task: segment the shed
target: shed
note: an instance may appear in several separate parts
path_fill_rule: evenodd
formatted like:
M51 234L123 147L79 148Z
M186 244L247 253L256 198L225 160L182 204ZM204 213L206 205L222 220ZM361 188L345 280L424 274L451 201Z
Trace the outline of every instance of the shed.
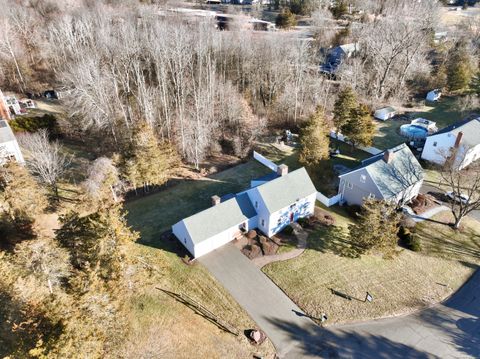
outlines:
M441 96L441 92L439 89L435 89L427 93L426 100L431 102L435 102L439 100Z
M392 107L385 107L375 111L374 115L374 119L375 118L379 120L385 121L392 118L396 115L396 110Z

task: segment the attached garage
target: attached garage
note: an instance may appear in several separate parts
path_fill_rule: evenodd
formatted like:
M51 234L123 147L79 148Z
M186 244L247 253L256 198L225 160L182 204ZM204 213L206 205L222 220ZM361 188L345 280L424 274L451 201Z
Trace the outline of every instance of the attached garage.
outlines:
M220 247L234 239L242 233L242 231L247 231L251 228L256 228L257 224L257 214L250 201L247 194L243 193L209 208L192 216L188 217L177 223L172 227L173 233L192 255L197 258L210 252Z

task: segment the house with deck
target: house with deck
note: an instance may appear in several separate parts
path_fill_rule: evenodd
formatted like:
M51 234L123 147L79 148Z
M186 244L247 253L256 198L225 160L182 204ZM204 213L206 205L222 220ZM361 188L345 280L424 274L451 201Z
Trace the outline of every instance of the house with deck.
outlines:
M439 165L444 165L447 159L453 159L452 163L456 168L461 169L466 167L480 158L480 117L474 116L446 127L427 137L422 152L421 158Z
M339 186L340 201L352 205L362 205L364 200L368 198L391 201L402 205L407 203L412 199L417 196L423 183L424 174L423 169L411 151L405 143L364 160L360 166L350 171L339 176L340 181Z
M202 211L184 219L172 226L172 232L176 237L195 258L202 256L218 248L240 236L251 229L257 229L270 238L289 224L299 219L313 215L317 191L305 169L301 168L289 173L286 165L280 165L277 169L277 173L273 176L265 177L257 181L252 181L252 187L242 192L222 197L212 196L212 206Z

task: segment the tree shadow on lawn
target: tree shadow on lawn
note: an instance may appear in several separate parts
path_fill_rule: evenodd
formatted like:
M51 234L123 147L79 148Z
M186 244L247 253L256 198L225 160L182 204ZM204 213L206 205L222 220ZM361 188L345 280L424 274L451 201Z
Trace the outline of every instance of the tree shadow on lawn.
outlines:
M342 227L332 225L328 226L319 225L309 234L308 241L308 248L314 250L324 253L330 252L342 257L353 258L360 258L360 248L357 247L355 243L350 240L349 235L346 230Z
M420 228L416 232L425 246L428 253L433 255L458 261L465 264L471 264L468 266L475 266L480 263L480 235L470 228L464 228L458 235L463 234L468 238L468 242L456 239L454 230L447 226L444 232L437 230L432 231L430 226Z

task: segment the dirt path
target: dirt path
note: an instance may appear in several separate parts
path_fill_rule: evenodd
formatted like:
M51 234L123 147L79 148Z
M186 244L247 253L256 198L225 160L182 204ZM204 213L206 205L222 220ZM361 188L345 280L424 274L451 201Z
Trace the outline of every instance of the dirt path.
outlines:
M291 259L297 257L302 254L305 250L307 245L307 241L308 233L297 223L292 223L291 225L294 229L293 234L297 237L298 241L297 247L289 252L278 254L259 257L253 259L252 261L257 268L261 268L270 263L279 261L283 261Z

